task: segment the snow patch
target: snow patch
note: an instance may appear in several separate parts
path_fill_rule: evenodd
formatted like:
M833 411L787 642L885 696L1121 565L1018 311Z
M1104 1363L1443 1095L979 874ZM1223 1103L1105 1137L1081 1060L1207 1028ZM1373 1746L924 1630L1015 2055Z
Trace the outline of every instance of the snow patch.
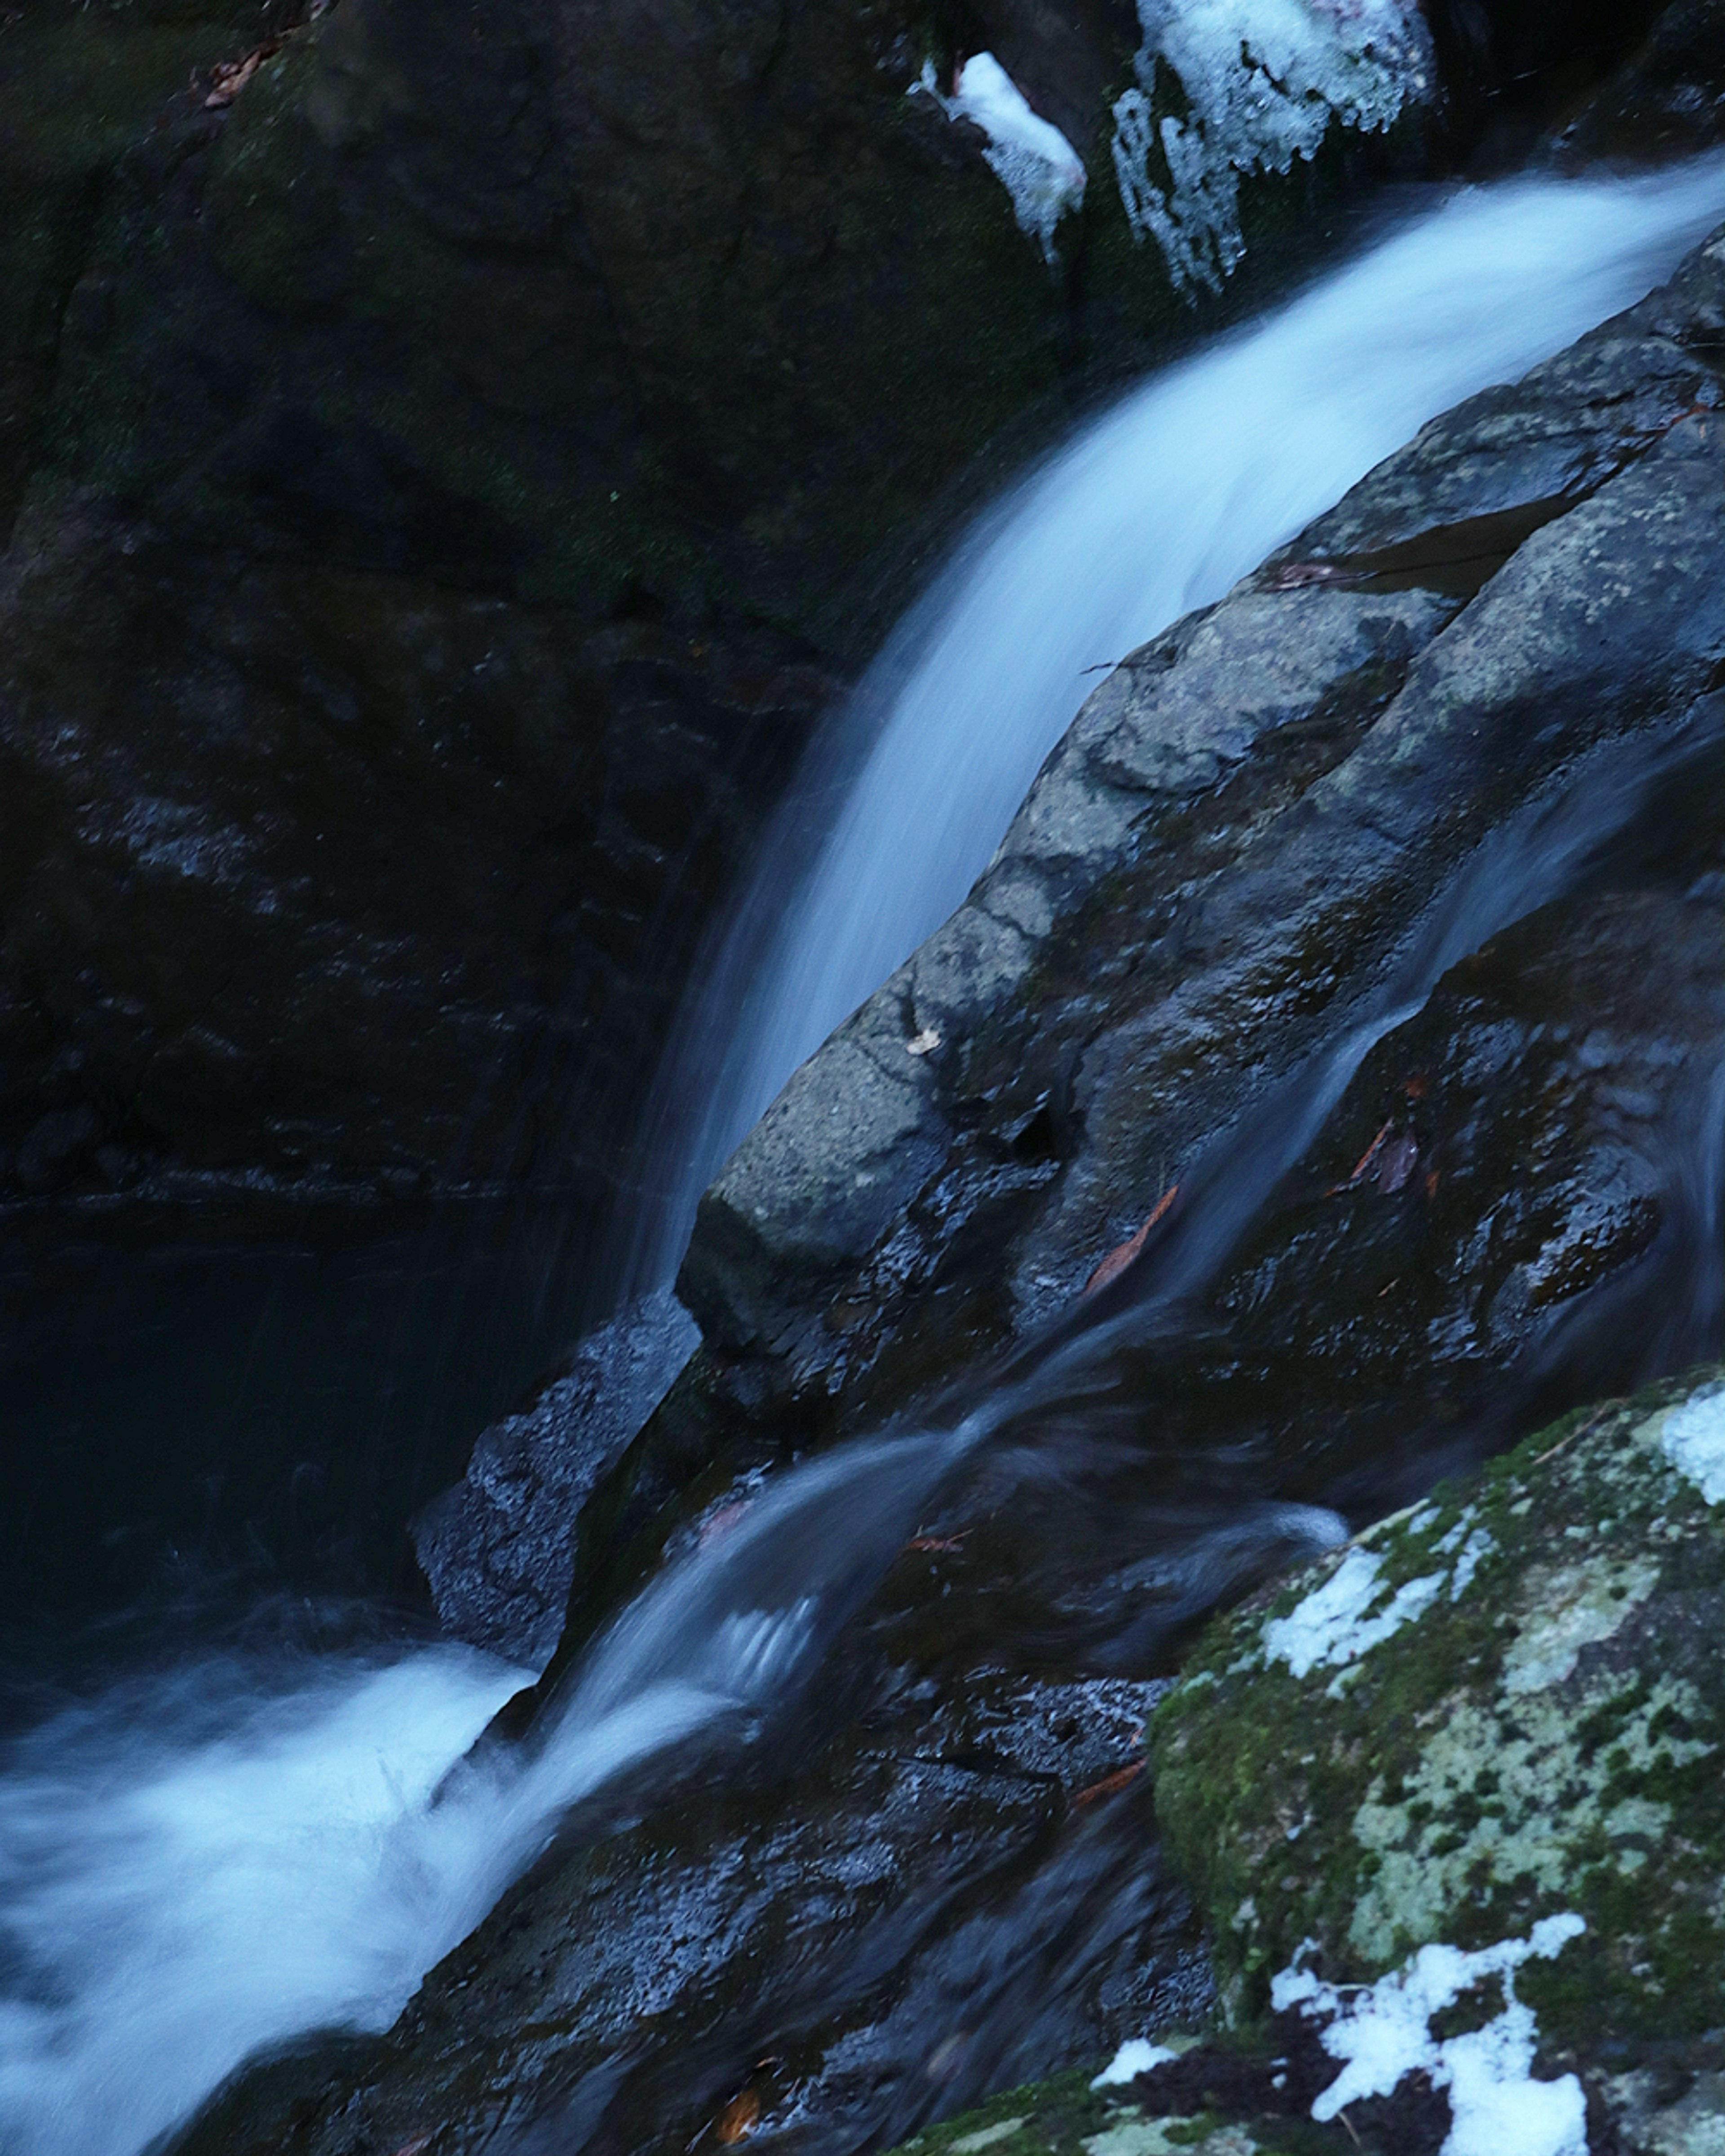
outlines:
M1725 1386L1698 1394L1669 1413L1661 1435L1661 1446L1671 1462L1698 1488L1709 1507L1725 1501Z
M1451 1578L1450 1593L1451 1601L1457 1601L1471 1581L1481 1562L1495 1549L1495 1543L1488 1531L1481 1527L1474 1530L1461 1546Z
M1155 235L1177 288L1220 290L1245 251L1237 206L1240 174L1289 170L1295 158L1312 159L1335 118L1361 132L1386 131L1404 110L1434 95L1434 50L1418 0L1137 0L1143 42L1135 59L1136 83L1115 104L1112 154L1123 204L1136 239ZM1169 85L1163 85L1159 126L1153 116L1161 69L1168 70L1189 110L1183 120L1167 111ZM1168 186L1158 184L1158 167L1166 169Z
M1486 1528L1474 1526L1474 1510L1469 1506L1432 1548L1431 1554L1450 1560L1441 1569L1407 1580L1385 1601L1382 1555L1368 1545L1399 1523L1409 1537L1430 1530L1440 1515L1428 1507L1405 1517L1397 1516L1364 1532L1327 1579L1285 1617L1267 1621L1260 1635L1267 1657L1285 1661L1297 1679L1322 1666L1337 1666L1344 1671L1329 1686L1335 1697L1348 1681L1348 1666L1430 1608L1447 1585L1450 1601L1458 1601L1496 1544Z
M1309 1594L1287 1616L1266 1622L1261 1636L1268 1656L1286 1661L1295 1676L1301 1679L1317 1666L1349 1664L1425 1612L1445 1584L1444 1573L1426 1575L1405 1582L1377 1614L1368 1614L1383 1597L1382 1559L1377 1553L1357 1548L1349 1551L1323 1584Z
M1009 192L1020 228L1039 241L1046 261L1055 261L1054 232L1060 218L1083 202L1087 177L1083 162L1060 128L1034 112L1015 83L990 52L973 54L958 69L952 97L940 94L932 62L927 62L914 90L933 96L950 120L971 120L988 137L983 158Z
M1089 2084L1092 2090L1127 2083L1158 2066L1174 2060L1179 2054L1145 2039L1133 2039L1122 2044L1110 2063Z
M1403 1968L1368 1987L1334 1987L1301 1966L1310 1942L1271 1982L1271 2004L1279 2013L1297 2006L1307 2017L1327 2019L1321 2042L1344 2070L1312 2105L1313 2119L1327 2123L1351 2102L1390 2094L1407 2074L1422 2071L1449 2093L1453 2123L1440 2156L1586 2156L1585 2105L1581 2085L1574 2073L1548 2082L1531 2077L1538 2035L1532 2011L1515 1995L1514 1971L1532 1958L1551 1959L1587 1928L1580 1916L1568 1912L1541 1920L1527 1940L1508 1940L1471 1953L1446 1944L1427 1944ZM1482 2027L1443 2041L1431 2036L1430 2020L1481 1982L1494 1978L1502 1984L1504 2010Z

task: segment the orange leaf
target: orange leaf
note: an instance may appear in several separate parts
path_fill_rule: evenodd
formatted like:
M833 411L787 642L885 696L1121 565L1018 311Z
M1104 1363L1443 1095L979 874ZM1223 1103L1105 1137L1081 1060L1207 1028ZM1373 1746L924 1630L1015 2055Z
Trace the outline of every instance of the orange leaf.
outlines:
M734 2145L748 2138L758 2123L761 2109L760 2099L753 2090L747 2088L732 2099L718 2118L715 2130L716 2141L722 2145Z
M1142 1771L1144 1762L1140 1759L1132 1762L1076 1794L1072 1799L1074 1809L1081 1809L1117 1793L1129 1785Z
M1394 1124L1387 1121L1378 1132L1365 1152L1357 1163L1348 1179L1349 1185L1358 1183L1367 1173L1389 1136Z
M1095 1293L1120 1275L1142 1251L1152 1230L1165 1217L1178 1194L1180 1185L1177 1183L1163 1195L1143 1224L1129 1240L1106 1255L1086 1282L1082 1293L1086 1296Z

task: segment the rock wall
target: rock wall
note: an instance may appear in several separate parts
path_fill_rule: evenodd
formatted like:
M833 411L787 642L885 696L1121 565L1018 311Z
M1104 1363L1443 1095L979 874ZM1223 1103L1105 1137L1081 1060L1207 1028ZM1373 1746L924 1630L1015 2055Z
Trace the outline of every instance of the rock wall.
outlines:
M1109 106L1139 32L1128 10L857 5L591 6L569 0L410 8L396 0L130 0L96 11L51 0L4 21L0 490L5 849L0 901L0 1204L258 1221L511 1190L599 1206L691 949L820 709L866 644L983 445L1054 424L1086 367L1137 358L1188 324L1157 249L1133 245L1114 187L1093 185L1051 252L1020 228L983 131L912 87L992 39L1102 179ZM1338 138L1331 154L1250 196L1247 227L1281 275L1286 241L1372 166ZM1417 125L1383 157L1421 158Z

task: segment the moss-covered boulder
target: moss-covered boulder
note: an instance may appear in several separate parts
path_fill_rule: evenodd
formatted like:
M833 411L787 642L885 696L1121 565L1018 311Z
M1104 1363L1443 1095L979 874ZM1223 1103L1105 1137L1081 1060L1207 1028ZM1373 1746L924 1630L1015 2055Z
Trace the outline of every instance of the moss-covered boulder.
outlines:
M1150 1731L1159 1817L1173 1854L1210 1915L1223 1988L1237 2020L1250 2020L1291 1990L1274 1979L1303 1955L1329 1984L1372 1984L1436 1941L1475 1952L1573 1915L1574 1937L1522 1970L1517 1989L1538 2017L1543 2053L1600 2086L1612 2108L1634 2114L1665 2093L1668 2076L1712 2070L1725 2014L1725 1378L1713 1370L1572 1418L1523 1445L1469 1489L1441 1491L1216 1627Z
M1714 1365L1560 1420L1465 1486L1446 1486L1214 1624L1151 1722L1147 1738L1166 1850L1208 1913L1226 2023L1199 2042L1159 2030L1095 2080L1076 2075L1005 2094L908 2144L922 2156L1163 2156L1178 2148L1224 2156L1350 2147L1368 2150L1690 2155L1725 2145L1725 1370Z

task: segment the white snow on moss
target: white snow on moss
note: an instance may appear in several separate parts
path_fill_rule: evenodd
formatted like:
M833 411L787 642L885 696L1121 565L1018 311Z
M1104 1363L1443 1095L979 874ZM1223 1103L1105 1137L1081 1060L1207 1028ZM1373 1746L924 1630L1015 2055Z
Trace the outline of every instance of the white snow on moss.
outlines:
M1440 1572L1406 1581L1385 1603L1380 1555L1357 1547L1348 1553L1322 1585L1312 1591L1285 1617L1267 1621L1261 1635L1267 1655L1286 1662L1296 1678L1303 1678L1317 1666L1348 1666L1428 1609L1444 1586L1446 1575Z
M1725 1501L1725 1386L1697 1394L1668 1414L1661 1435L1662 1448L1672 1464L1698 1487L1709 1507Z
M1175 2051L1161 2046L1146 2039L1132 2039L1122 2044L1109 2064L1089 2084L1092 2090L1127 2083L1160 2065L1173 2061L1178 2055Z
M1240 174L1288 171L1296 157L1312 158L1334 119L1362 132L1385 131L1409 106L1429 102L1435 92L1432 44L1418 0L1137 0L1143 41L1135 61L1136 84L1116 102L1112 153L1122 200L1135 238L1156 237L1177 287L1219 290L1245 251L1237 203ZM1171 100L1188 107L1183 119L1168 110Z
M1567 1913L1543 1919L1526 1940L1509 1940L1471 1953L1444 1943L1426 1945L1404 1967L1368 1987L1332 1987L1301 1966L1307 1948L1271 1982L1272 2006L1327 2021L1320 2041L1344 2070L1311 2107L1315 2121L1331 2122L1352 2102L1389 2095L1406 2075L1422 2071L1449 2094L1452 2122L1443 2156L1586 2156L1585 2103L1580 2083L1573 2073L1549 2082L1532 2078L1538 2033L1533 2013L1515 1994L1514 1971L1532 1958L1553 1958L1586 1928L1579 1915ZM1476 1987L1494 1979L1502 1984L1503 2010L1483 2026L1441 2041L1432 2035L1430 2020Z
M959 69L951 97L939 92L932 62L926 64L915 89L934 97L951 120L971 120L988 137L983 158L1009 192L1020 228L1039 241L1046 260L1054 261L1054 233L1060 218L1082 203L1086 182L1086 167L1060 129L1034 112L1015 83L990 52L973 54Z
M1370 1545L1397 1530L1414 1541L1429 1533L1441 1515L1426 1506L1380 1522L1363 1532L1326 1580L1284 1617L1266 1621L1260 1637L1267 1657L1286 1662L1296 1678L1304 1678L1314 1668L1332 1665L1342 1671L1328 1687L1332 1697L1340 1696L1360 1657L1424 1614L1448 1587L1450 1601L1459 1601L1483 1561L1497 1548L1489 1531L1475 1524L1474 1507L1466 1507L1445 1534L1431 1545L1430 1554L1446 1561L1440 1569L1405 1581L1392 1594L1383 1577L1384 1556Z
M1497 1547L1488 1530L1480 1527L1470 1533L1461 1547L1450 1579L1450 1594L1451 1601L1457 1601L1471 1581L1480 1563Z

